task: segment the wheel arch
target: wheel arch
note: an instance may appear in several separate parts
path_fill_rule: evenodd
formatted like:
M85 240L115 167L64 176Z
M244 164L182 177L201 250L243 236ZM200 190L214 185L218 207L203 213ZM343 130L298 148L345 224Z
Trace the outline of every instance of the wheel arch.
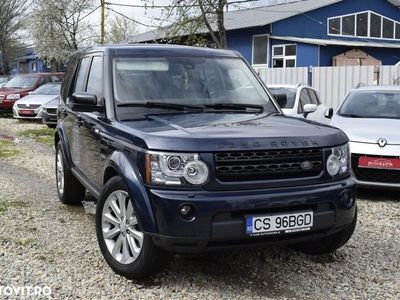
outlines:
M70 150L68 146L69 145L67 136L66 135L63 127L62 126L58 126L55 132L54 138L55 148L57 148L58 143L61 143L61 145L65 159L67 163L67 166L66 166L69 170L72 166L72 162Z
M104 185L110 179L115 176L119 176L122 180L127 188L131 199L133 200L133 204L138 218L145 232L157 233L158 232L156 223L149 198L145 186L143 179L136 165L130 160L126 154L120 151L115 151L108 159L104 168L102 181Z

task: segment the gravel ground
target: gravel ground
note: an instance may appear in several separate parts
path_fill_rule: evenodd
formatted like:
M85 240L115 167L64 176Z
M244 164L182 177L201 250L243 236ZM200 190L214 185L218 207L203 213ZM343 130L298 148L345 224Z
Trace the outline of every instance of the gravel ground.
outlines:
M79 298L90 299L162 299L166 298L181 299L338 299L400 299L400 196L398 192L360 191L359 208L359 219L355 234L348 244L334 254L316 257L309 256L281 247L260 250L190 256L176 256L170 265L163 273L141 282L129 281L113 273L103 260L96 241L93 215L85 215L83 207L65 207L58 202L53 171L54 151L49 145L39 144L28 139L18 138L15 145L19 152L17 156L0 160L0 286L49 286L52 290L51 298L75 299ZM15 120L0 118L0 139L16 138L21 130L43 128L41 124L19 122Z

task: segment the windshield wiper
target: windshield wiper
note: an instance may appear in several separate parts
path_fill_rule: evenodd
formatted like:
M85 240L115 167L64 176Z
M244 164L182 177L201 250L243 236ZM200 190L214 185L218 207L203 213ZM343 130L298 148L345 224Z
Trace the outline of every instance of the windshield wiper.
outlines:
M355 118L363 118L365 117L360 115L354 114L341 114L340 116L344 117Z
M204 108L203 106L189 105L184 104L172 103L157 102L147 101L149 102L133 103L121 103L116 106L121 107L138 107L157 108L161 108L179 110L185 110L192 109L203 110Z
M250 104L245 104L225 103L216 103L214 104L208 104L204 106L206 108L218 110L230 109L237 110L244 110L251 109L258 110L261 114L264 110L264 108L262 105Z

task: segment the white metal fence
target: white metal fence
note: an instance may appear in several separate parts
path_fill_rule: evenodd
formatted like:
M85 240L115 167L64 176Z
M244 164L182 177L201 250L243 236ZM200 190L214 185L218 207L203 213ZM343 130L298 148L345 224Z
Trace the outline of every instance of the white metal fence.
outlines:
M295 68L277 69L261 67L255 67L256 71L267 85L274 84L296 84L300 83L309 84L318 91L323 102L329 107L337 108L344 97L351 89L356 87L360 84L371 85L375 84L388 85L400 85L400 66L382 66L378 67L370 66L342 66L340 67L323 67L301 68Z

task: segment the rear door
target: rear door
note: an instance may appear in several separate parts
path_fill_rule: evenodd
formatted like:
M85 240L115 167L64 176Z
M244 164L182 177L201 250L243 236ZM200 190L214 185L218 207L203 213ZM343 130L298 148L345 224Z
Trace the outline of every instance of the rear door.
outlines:
M79 169L81 170L81 160L82 156L81 154L82 148L80 135L81 113L76 111L72 109L71 102L71 97L73 93L77 93L84 92L86 85L87 76L89 69L91 61L91 56L87 56L80 59L79 66L75 75L72 87L68 92L66 102L64 122L68 137L70 146L70 151L73 164Z
M81 171L95 184L99 187L101 179L102 165L102 158L100 154L101 140L102 123L104 112L98 112L94 111L92 112L86 112L80 113L79 119L80 119L79 131L80 143L80 159ZM102 54L94 54L91 59L90 68L88 72L87 81L85 86L83 92L89 94L96 95L99 105L103 104L103 58Z

